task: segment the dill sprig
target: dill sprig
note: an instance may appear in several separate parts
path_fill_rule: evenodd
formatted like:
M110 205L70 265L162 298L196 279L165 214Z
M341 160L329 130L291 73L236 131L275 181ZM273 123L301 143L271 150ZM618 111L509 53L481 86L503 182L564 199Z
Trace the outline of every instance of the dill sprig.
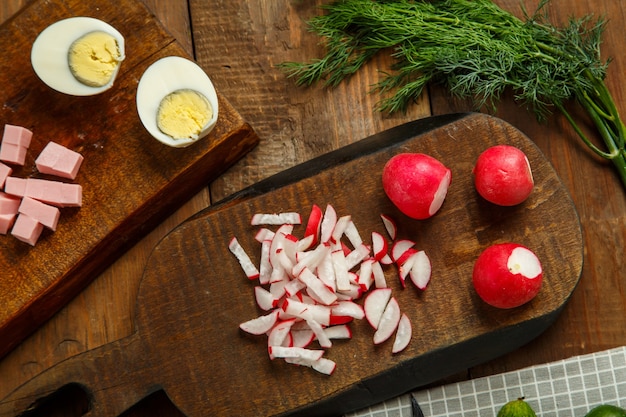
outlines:
M542 0L532 16L525 11L521 20L489 0L338 0L322 6L324 13L308 20L310 30L320 36L326 49L325 56L305 63L285 62L280 65L300 85L310 85L323 81L326 86L333 87L352 75L380 51L390 51L394 61L390 69L373 88L382 94L376 110L390 113L403 111L420 96L429 83L442 83L453 96L472 100L477 109L486 108L493 112L506 89L513 91L516 102L533 111L540 122L544 120L555 110L562 113L586 145L597 154L612 161L625 188L626 186L626 155L625 144L626 130L612 97L604 82L609 61L602 61L600 54L601 37L606 25L606 19L587 16L577 19L571 18L565 27L557 27L548 21L545 7L551 0ZM604 143L605 150L595 145L585 134L565 107L565 102L576 99L589 115Z

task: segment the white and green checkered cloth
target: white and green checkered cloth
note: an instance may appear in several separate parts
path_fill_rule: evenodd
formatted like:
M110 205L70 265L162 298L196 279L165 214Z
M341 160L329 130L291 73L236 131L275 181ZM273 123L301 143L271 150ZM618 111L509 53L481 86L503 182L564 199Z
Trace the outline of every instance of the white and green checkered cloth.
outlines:
M426 417L496 417L498 410L507 402L523 396L540 417L583 417L594 406L607 403L626 408L626 346L600 352L578 356L556 362L534 366L510 372L422 390L412 393ZM411 417L410 396L407 394L351 414L346 417Z

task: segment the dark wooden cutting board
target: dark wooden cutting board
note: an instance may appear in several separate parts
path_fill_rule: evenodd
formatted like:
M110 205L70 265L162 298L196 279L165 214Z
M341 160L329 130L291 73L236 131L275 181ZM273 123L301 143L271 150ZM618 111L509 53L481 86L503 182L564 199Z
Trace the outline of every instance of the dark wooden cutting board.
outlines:
M33 2L0 27L0 45L3 55L0 65L0 130L6 123L23 126L33 131L33 138L24 168L15 166L13 175L23 177L38 176L33 160L51 139L81 153L85 159L76 181L83 186L83 207L79 209L63 209L56 233L45 231L36 246L32 247L10 236L0 236L0 356L4 355L68 301L93 278L128 248L253 147L259 140L251 128L219 92L219 121L210 136L187 148L177 149L166 147L150 137L139 121L135 103L135 90L143 71L158 58L171 55L189 57L173 37L164 30L142 2L133 0L41 1ZM51 23L72 16L92 16L108 22L125 36L126 58L113 88L105 93L91 97L71 97L53 91L38 79L29 63L31 46L37 35Z
M153 392L162 390L186 416L269 416L291 414L314 416L340 415L400 394L511 351L531 341L555 321L579 281L583 260L583 241L578 215L568 194L549 162L529 139L503 120L479 114L458 114L419 120L384 132L275 175L194 216L166 236L152 252L141 282L137 303L136 331L129 337L73 357L45 371L0 401L0 416L9 417L36 406L47 396L70 382L89 392L91 416L115 416ZM228 249L228 242L234 235L256 260L261 248L253 238L257 228L249 225L253 214L296 210L306 217L313 203L324 207L330 202L340 215L350 214L367 243L371 231L385 232L379 214L390 214L399 224L399 237L413 238L432 260L433 272L430 286L423 292L413 287L401 288L395 267L384 268L387 280L401 307L413 322L413 338L405 352L391 354L392 339L376 347L372 341L373 331L364 320L352 323L353 339L336 343L325 355L338 364L331 377L268 358L266 337L244 334L237 325L262 313L254 302L253 287ZM503 240L519 242L533 249L544 264L544 284L536 299L517 309L501 310L487 306L475 294L470 283L473 264L481 250ZM401 152L423 152L435 156L452 169L452 184L441 211L429 220L417 221L400 215L381 189L381 169L391 156ZM537 186L529 199L517 207L497 207L477 197L470 172L480 151L496 143L512 143L528 154ZM296 235L303 233L302 225L294 230Z

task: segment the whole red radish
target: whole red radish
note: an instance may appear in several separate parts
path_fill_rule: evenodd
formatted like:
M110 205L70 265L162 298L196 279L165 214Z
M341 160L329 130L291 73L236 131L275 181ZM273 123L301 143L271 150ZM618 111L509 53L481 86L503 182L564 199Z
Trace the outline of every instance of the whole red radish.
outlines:
M541 288L543 277L542 267L539 259L531 250L517 243L501 243L490 246L481 253L475 263L472 276L474 288L480 297L487 303L495 307L507 309L520 306L528 302L535 297Z
M487 149L480 154L473 169L475 187L479 194L488 201L501 206L513 206L519 204L527 199L533 190L534 182L529 160L523 151L516 147L509 145L496 145Z
M437 159L429 155L418 153L402 153L391 157L384 166L382 180L384 190L388 197L401 212L414 219L426 219L434 215L441 207L447 194L447 191L451 181L451 171Z

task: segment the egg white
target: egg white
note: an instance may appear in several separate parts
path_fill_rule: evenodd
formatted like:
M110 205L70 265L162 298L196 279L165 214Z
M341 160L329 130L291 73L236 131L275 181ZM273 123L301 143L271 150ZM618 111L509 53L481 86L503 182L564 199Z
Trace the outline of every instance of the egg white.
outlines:
M90 17L70 17L56 22L44 29L38 36L32 46L31 53L31 63L35 72L40 79L51 88L65 94L77 96L86 96L98 94L111 88L120 66L118 66L109 83L100 87L94 87L83 84L75 78L70 69L68 62L69 49L75 40L90 32L99 31L108 33L116 39L122 60L124 59L125 51L124 38L120 32L106 22Z
M143 74L137 87L136 100L137 108L140 119L147 131L156 139L169 146L176 147L186 147L209 134L216 124L218 116L218 100L216 92L210 78L198 64L185 58L176 56L169 56L158 60L149 66ZM213 110L213 114L196 138L175 139L164 133L157 126L157 115L159 106L163 98L172 92L184 89L194 90L203 95L209 102Z

